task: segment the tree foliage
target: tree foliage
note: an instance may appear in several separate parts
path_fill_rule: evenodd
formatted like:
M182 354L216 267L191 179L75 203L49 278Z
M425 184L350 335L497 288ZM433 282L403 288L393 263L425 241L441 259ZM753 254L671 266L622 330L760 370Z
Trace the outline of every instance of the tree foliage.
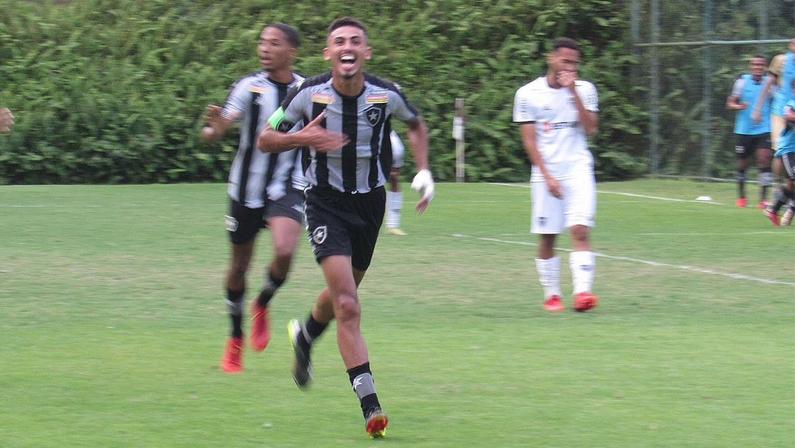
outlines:
M627 82L634 61L626 36L628 17L620 2L593 0L565 3L543 0L495 0L482 5L462 0L407 0L400 2L301 1L292 4L262 0L223 2L204 0L91 0L51 3L0 0L0 103L13 109L18 123L12 135L0 137L0 183L135 183L224 180L236 147L236 135L231 135L218 145L206 146L198 138L203 110L208 103L222 103L233 80L258 69L254 50L261 27L268 22L289 22L301 31L304 42L296 69L310 76L329 69L321 56L328 22L344 14L358 17L368 25L374 54L367 71L399 82L426 119L431 130L431 164L437 179L446 180L454 178L454 145L451 134L454 98L464 97L467 107L467 179L479 181L527 180L527 164L516 127L511 121L514 91L545 71L545 52L553 38L565 35L578 39L584 49L582 77L594 81L600 93L601 129L592 144L601 178L621 178L645 171L641 126L645 119Z

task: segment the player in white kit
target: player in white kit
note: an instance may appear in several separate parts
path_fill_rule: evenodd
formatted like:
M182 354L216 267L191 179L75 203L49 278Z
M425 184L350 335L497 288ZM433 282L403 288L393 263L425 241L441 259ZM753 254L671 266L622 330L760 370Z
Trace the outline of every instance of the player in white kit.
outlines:
M596 195L592 155L587 146L587 137L596 133L598 128L598 97L594 84L578 79L577 73L581 52L576 41L568 38L558 38L547 58L548 73L523 86L516 92L514 106L514 120L520 127L523 145L532 163L531 185L532 189L532 221L531 232L540 235L539 247L536 268L545 296L544 308L555 313L565 309L561 299L560 280L560 259L555 253L555 243L557 235L569 228L574 249L570 256L574 295L574 310L586 311L596 306L599 299L592 293L595 263L589 237L595 221Z
M397 132L391 130L390 137L392 159L392 163L389 175L389 189L386 194L387 200L386 218L385 221L388 234L400 236L405 236L406 234L400 227L403 198L400 188L399 179L400 169L403 165L405 147Z

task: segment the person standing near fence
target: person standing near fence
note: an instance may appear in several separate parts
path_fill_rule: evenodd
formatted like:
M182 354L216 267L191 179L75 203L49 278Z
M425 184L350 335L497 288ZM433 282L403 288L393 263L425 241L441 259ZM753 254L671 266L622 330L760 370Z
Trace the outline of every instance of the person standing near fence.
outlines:
M586 311L596 306L599 300L592 292L595 267L595 255L590 244L590 232L595 223L596 193L593 156L588 148L587 139L598 131L598 98L595 86L589 82L578 79L578 67L582 55L576 40L559 37L547 57L548 70L546 74L520 88L515 95L513 121L519 125L524 148L532 163L531 183L532 189L532 219L531 232L540 235L536 268L545 296L544 308L551 312L564 311L560 288L560 259L555 253L556 237L567 227L570 231L574 250L569 257L574 289L574 310Z
M746 173L750 158L755 156L759 173L760 195L759 208L767 207L767 193L773 182L773 175L771 171L770 128L770 101L763 101L760 121L755 121L752 117L752 111L767 84L768 78L765 74L767 62L765 56L757 55L749 60L750 73L741 74L735 82L726 102L727 109L736 111L735 123L736 145L738 198L735 202L737 206L743 208L747 206L746 189Z

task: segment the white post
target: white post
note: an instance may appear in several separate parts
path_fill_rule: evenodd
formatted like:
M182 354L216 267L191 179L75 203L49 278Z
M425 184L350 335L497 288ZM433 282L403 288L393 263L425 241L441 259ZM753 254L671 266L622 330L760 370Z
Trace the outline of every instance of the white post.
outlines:
M465 141L464 137L465 133L464 118L464 102L463 98L457 98L455 101L455 114L453 124L452 136L456 143L456 182L465 182Z

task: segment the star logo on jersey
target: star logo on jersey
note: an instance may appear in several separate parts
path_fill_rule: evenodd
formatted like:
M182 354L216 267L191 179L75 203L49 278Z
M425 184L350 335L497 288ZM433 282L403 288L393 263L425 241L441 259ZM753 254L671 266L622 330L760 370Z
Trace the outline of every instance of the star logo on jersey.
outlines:
M327 226L320 226L315 229L312 233L312 240L315 244L320 245L324 243L327 237Z
M370 125L374 126L379 123L382 115L382 110L376 107L372 107L364 111L365 117Z

